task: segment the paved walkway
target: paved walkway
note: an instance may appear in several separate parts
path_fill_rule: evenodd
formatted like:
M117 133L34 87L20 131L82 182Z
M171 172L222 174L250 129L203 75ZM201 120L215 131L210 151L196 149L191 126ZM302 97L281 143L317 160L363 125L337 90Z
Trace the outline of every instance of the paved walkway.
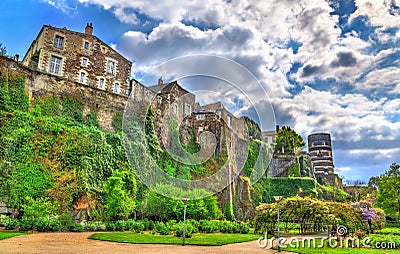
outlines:
M117 243L87 239L93 232L85 232L83 233L38 233L20 236L7 239L0 241L0 253L14 254L19 253L61 253L59 254L73 253L108 254L131 253L150 254L157 253L161 254L166 253L175 253L180 254L184 253L203 254L214 253L212 254L243 253L254 253L256 254L261 253L266 254L278 252L267 248L263 249L258 247L257 241L247 242L214 247L202 246L190 246L151 244L135 244ZM283 253L290 253L288 252L280 252Z

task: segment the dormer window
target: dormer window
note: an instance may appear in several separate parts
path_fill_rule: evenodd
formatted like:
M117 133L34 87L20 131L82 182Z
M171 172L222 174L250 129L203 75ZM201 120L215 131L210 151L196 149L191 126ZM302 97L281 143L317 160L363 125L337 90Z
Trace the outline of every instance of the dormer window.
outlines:
M55 38L54 43L54 47L56 48L63 49L64 45L64 37L63 37L56 35Z
M116 71L116 62L109 60L107 62L107 73L113 75L115 75Z

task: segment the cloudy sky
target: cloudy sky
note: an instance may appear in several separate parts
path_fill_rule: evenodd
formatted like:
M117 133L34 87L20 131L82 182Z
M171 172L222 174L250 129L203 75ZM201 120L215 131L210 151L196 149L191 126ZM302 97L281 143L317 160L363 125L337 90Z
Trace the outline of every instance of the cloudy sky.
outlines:
M133 77L139 79L156 66L173 58L196 54L209 54L233 60L247 68L260 82L273 106L277 124L291 126L306 139L307 135L314 132L330 132L333 140L335 171L348 180L368 180L370 176L381 174L394 162L400 162L400 0L394 0L261 0L257 1L213 0L158 1L144 0L4 0L0 2L0 19L2 26L0 30L0 42L5 45L9 54L19 53L22 57L42 26L46 24L82 32L87 22L93 22L94 34L113 47L133 62ZM253 116L254 112L242 96L226 96L236 107L240 114ZM264 94L253 102L255 106L269 102ZM251 84L244 83L239 85L251 92ZM263 130L271 128L263 124Z

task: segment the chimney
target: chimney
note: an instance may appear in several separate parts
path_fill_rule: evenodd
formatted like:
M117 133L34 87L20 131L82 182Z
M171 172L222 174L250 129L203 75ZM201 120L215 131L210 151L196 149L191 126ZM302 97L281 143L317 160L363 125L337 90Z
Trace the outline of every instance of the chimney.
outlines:
M19 54L15 54L14 56L14 60L18 62L19 60Z
M90 35L92 35L93 31L93 28L92 23L87 23L86 27L85 28L85 34Z
M161 76L158 80L158 85L163 85L163 81Z

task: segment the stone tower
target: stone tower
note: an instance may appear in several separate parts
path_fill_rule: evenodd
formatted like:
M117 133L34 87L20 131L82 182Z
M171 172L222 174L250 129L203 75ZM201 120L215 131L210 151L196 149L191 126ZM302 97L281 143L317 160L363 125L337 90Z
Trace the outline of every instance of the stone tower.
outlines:
M331 139L330 134L326 133L316 133L308 135L308 148L311 160L314 166L314 170L315 174L321 174L330 175L334 174L334 167L332 153Z

